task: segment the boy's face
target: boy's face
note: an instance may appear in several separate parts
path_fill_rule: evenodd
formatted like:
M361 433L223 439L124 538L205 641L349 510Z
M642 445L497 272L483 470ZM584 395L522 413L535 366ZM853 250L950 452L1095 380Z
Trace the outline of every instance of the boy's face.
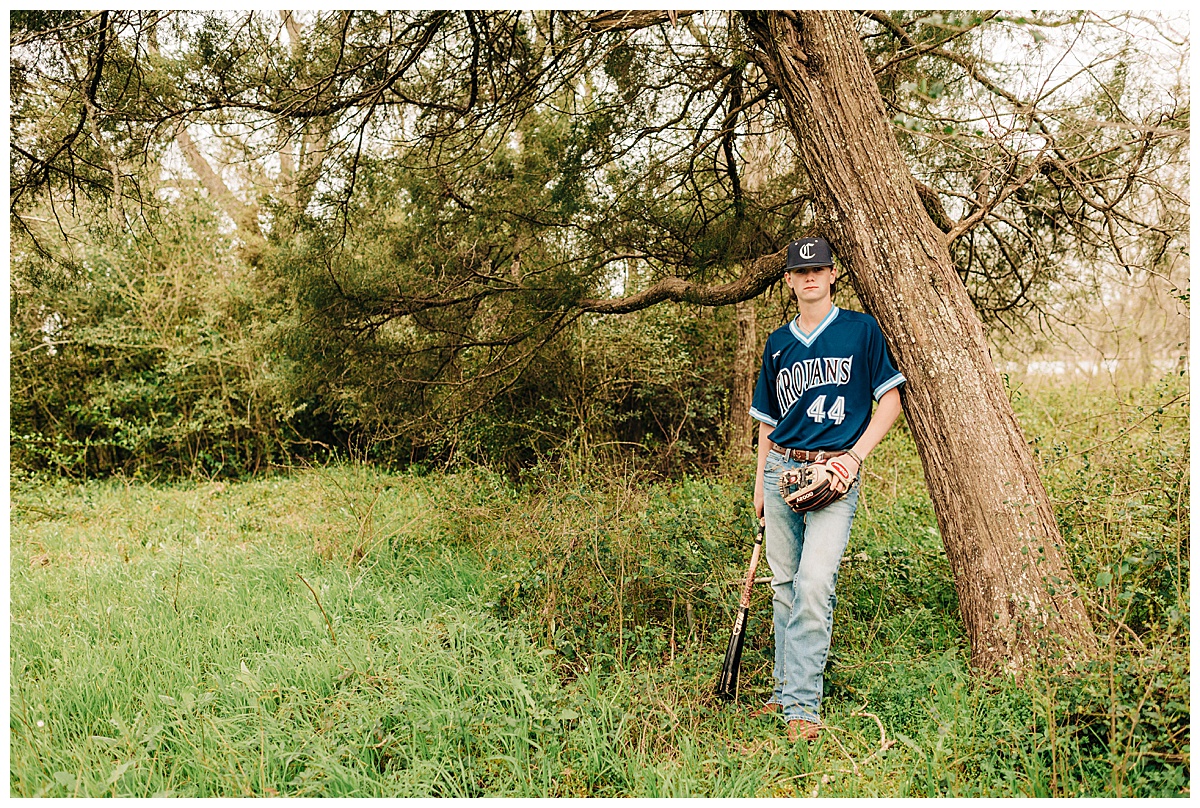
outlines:
M785 271L785 281L791 289L800 303L812 303L819 302L831 296L831 288L836 278L836 270L832 267L807 267Z

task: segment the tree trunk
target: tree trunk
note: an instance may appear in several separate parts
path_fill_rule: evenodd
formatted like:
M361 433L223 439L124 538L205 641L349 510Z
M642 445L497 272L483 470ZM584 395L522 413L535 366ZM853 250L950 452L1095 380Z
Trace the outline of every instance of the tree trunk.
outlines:
M749 414L760 361L758 350L756 303L753 299L736 303L734 307L736 322L736 342L733 375L733 385L728 422L729 427L728 448L734 457L746 459L754 456L753 440L757 430L755 422Z
M746 12L746 22L763 53L762 64L780 90L814 188L819 225L847 269L859 298L880 324L898 366L908 380L902 391L903 408L917 445L955 581L975 667L979 672L1009 671L1019 675L1036 661L1060 654L1068 661L1095 653L1096 640L1067 561L1053 511L1029 450L994 367L982 327L951 261L943 236L926 212L888 122L850 13L844 11Z
M749 414L761 359L757 331L757 301L753 298L734 303L736 335L730 411L727 421L727 449L733 458L749 461L756 456L754 443L758 433L757 423ZM776 130L770 133L764 132L758 115L747 113L746 135L741 141L740 150L743 160L741 170L741 185L745 194L755 195L761 192L769 180L772 168L778 163L780 133Z

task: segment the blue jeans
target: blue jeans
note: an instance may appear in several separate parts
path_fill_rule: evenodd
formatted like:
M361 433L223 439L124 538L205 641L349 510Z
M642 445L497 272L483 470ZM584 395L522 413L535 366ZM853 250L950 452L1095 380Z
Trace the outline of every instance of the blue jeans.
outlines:
M775 634L774 692L769 702L781 705L785 720L801 719L818 722L823 685L823 674L830 644L833 610L836 603L835 589L840 560L847 544L859 494L859 481L857 477L846 495L821 509L802 514L793 513L779 494L778 479L783 470L804 466L804 461L786 460L778 452L770 451L764 473L765 555L772 572L774 630Z

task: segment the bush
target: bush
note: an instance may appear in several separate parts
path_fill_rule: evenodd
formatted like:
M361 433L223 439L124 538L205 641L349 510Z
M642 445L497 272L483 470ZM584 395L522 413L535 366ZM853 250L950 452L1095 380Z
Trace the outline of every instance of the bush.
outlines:
M239 261L210 208L198 199L184 199L157 212L153 228L116 233L104 226L80 227L70 247L48 256L25 244L14 244L11 323L12 453L16 466L79 478L116 473L235 475L259 470L286 455L296 435L288 429L289 411L273 392L271 360L253 331L263 315L251 270Z

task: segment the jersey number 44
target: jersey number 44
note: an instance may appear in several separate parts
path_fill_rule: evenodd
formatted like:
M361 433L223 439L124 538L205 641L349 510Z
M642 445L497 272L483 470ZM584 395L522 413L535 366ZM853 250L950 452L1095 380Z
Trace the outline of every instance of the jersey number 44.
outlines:
M806 411L806 415L812 418L814 422L820 424L827 418L840 425L845 417L845 401L843 396L838 396L828 410L825 410L826 395L822 394L816 398Z

